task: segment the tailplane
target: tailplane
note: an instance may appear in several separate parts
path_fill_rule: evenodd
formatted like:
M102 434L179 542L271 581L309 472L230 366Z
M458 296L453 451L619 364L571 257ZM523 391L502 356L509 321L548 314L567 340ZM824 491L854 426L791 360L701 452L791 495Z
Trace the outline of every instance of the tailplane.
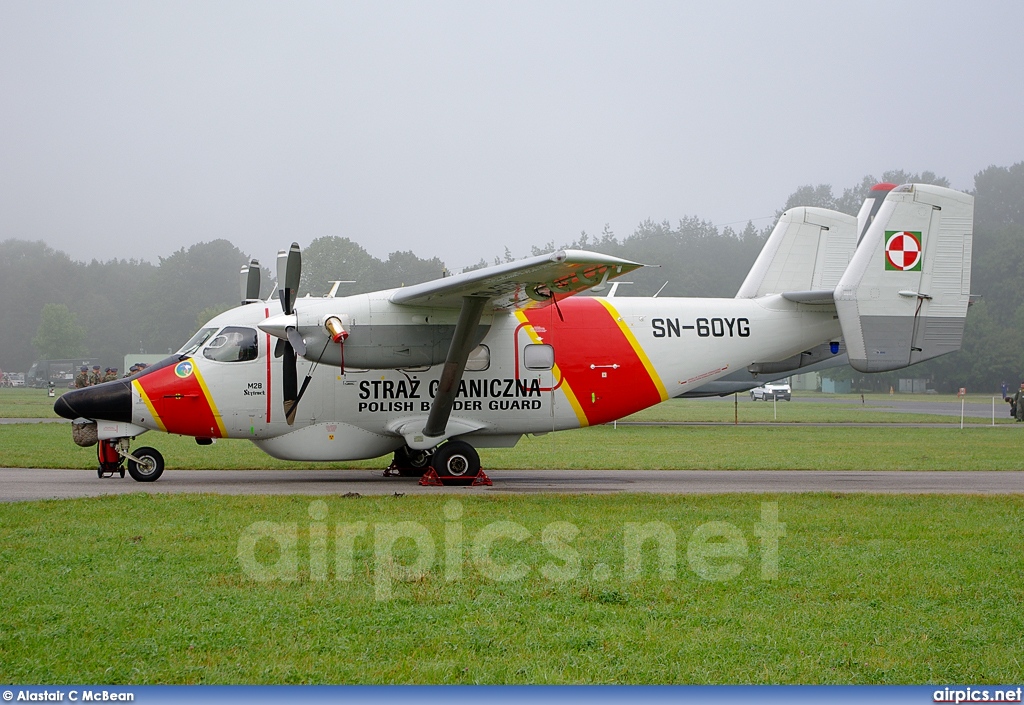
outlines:
M817 290L830 295L849 263L856 247L857 237L857 219L847 214L816 207L798 207L787 210L781 217L736 295L736 298L752 298L785 292Z
M961 348L970 288L973 217L973 196L934 185L906 184L890 191L867 229L833 294L851 365L861 372L878 372L899 369Z

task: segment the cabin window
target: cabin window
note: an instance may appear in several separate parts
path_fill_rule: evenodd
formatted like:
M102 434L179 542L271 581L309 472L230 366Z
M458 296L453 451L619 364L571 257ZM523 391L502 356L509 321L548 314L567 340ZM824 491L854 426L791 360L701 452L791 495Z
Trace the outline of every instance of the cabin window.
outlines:
M479 345L469 354L465 370L468 371L484 371L489 368L490 360L489 348L485 345Z
M525 367L530 370L549 370L553 368L554 364L554 351L552 346L547 344L527 344L524 349L523 359Z
M194 353L216 332L217 328L212 327L208 328L204 328L197 332L178 352L178 354L185 355L190 355Z
M226 327L209 342L203 352L204 356L212 360L220 362L238 362L249 361L257 359L259 352L257 332L254 328L240 327Z

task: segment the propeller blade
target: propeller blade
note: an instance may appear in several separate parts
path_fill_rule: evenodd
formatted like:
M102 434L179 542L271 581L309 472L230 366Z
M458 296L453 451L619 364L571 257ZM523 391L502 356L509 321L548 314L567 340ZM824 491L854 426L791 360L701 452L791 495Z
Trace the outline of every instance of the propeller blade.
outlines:
M249 265L243 265L240 270L240 289L241 303L243 304L246 302L248 289L247 287L248 279Z
M295 327L287 327L286 332L288 341L298 356L305 356L306 352L306 345L304 339Z
M289 426L293 424L297 407L298 398L297 389L297 369L295 352L290 344L284 343L284 357L282 369L282 383L283 408Z
M258 300L260 296L261 280L261 268L258 260L252 259L247 267L247 278L246 276L244 295L246 301ZM246 270L245 266L242 271Z
M307 375L304 380L296 398L289 411L286 411L286 420L289 425L293 425L297 411L298 404L307 388L311 380L311 376Z
M278 288L284 314L289 314L293 312L301 275L301 251L297 243L293 243L288 251L279 251L277 258Z

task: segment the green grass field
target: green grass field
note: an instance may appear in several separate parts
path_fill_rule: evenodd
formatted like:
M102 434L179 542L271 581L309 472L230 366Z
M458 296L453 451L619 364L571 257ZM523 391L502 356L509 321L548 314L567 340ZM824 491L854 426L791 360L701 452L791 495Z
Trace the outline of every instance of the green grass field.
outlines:
M468 497L458 500L462 518L445 521L445 497L327 498L327 570L310 565L310 497L137 496L0 505L0 681L11 683L854 683L1014 682L1020 679L1024 637L1024 498L887 496L581 496ZM393 581L391 600L376 599L385 573L374 549L376 538L399 521L421 523L436 545L436 562L412 582ZM238 558L239 540L257 520L296 525L296 580L260 582L249 576ZM740 575L716 582L701 578L688 560L697 527L710 522L728 522L747 544L747 557L710 559L712 567L735 563ZM626 522L664 522L676 539L675 567L665 579L652 544L644 553L641 577L630 581L624 574ZM485 526L498 520L518 523L530 534L521 544L507 538L494 544L490 557L498 563L523 563L526 578L503 582L483 577L472 549ZM580 533L562 543L578 553L579 573L560 583L543 577L544 565L572 566L543 545L544 528L553 522L570 522ZM786 535L779 539L777 579L763 580L760 569L767 554L754 530L766 502L776 502ZM353 579L336 580L334 527L366 521L367 534L355 541ZM409 567L420 554L403 538L392 560ZM461 528L463 544L447 559L446 526ZM266 539L256 546L261 561L271 565L282 553ZM464 564L461 579L447 580L445 561Z
M53 411L54 398L49 397L46 390L39 389L11 388L0 388L0 418L59 418ZM58 390L58 394L67 390Z
M782 469L837 470L1024 470L1024 455L1020 454L1022 428L1012 426L960 428L761 426L724 426L669 427L603 426L525 438L513 449L480 449L484 468L621 469ZM153 445L164 455L168 467L189 469L384 468L390 457L347 463L310 464L275 460L245 440L220 440L210 446L197 446L193 439L150 432L138 438L136 445ZM0 424L0 467L95 468L95 448L80 448L72 442L67 424Z
M462 516L444 514L450 496L357 497L138 495L0 505L0 681L16 683L842 683L1014 682L1021 676L1024 634L1024 497L823 495L614 496L467 496L457 500ZM480 451L486 468L564 468L1021 470L1020 427L927 428L808 426L809 421L906 421L897 414L859 409L859 396L849 405L778 405L802 423L756 426L599 427L523 439L516 448ZM93 468L95 451L74 446L67 424L0 424L0 466ZM191 439L152 433L136 441L160 448L170 468L300 468L303 464L273 460L245 441L223 441L201 448ZM240 541L260 521L295 527L295 553L262 539L253 550L264 566L294 554L293 580L260 581L239 557ZM746 555L709 559L712 570L733 564L741 572L725 581L703 579L699 554L691 561L691 543L708 522L727 523L746 546ZM638 579L626 576L626 532L628 523L664 522L659 536L675 536L675 567L662 574L654 545L647 545ZM498 565L522 563L527 577L509 582L489 578L477 548L488 524L514 521L529 535L521 542L499 539L490 553ZM420 555L408 538L397 541L392 557L378 555L377 543L401 522L415 522L437 550L431 568L407 583L390 575L409 571ZM731 421L732 401L674 401L643 413L660 421ZM32 390L0 390L0 417L47 417L52 400ZM787 530L779 542L777 578L761 577L769 557L756 526L772 502ZM367 522L366 533L355 540L351 580L337 579L347 553L337 554L336 531L354 522ZM772 404L741 403L741 420L758 421L752 414L772 414ZM579 568L561 583L545 577L544 569L574 567ZM568 522L579 534L545 535L555 522ZM315 545L313 514L327 532L323 550ZM314 467L384 467L386 459ZM462 577L447 579L448 565L462 563ZM458 528L463 545L447 551Z

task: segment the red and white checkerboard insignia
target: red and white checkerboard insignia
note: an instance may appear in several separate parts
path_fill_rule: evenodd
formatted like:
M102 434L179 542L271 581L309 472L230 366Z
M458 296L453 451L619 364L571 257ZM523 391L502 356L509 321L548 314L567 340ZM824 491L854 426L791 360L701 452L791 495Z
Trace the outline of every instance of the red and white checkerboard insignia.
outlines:
M885 252L885 269L897 271L920 271L922 262L921 232L907 231L886 231Z

